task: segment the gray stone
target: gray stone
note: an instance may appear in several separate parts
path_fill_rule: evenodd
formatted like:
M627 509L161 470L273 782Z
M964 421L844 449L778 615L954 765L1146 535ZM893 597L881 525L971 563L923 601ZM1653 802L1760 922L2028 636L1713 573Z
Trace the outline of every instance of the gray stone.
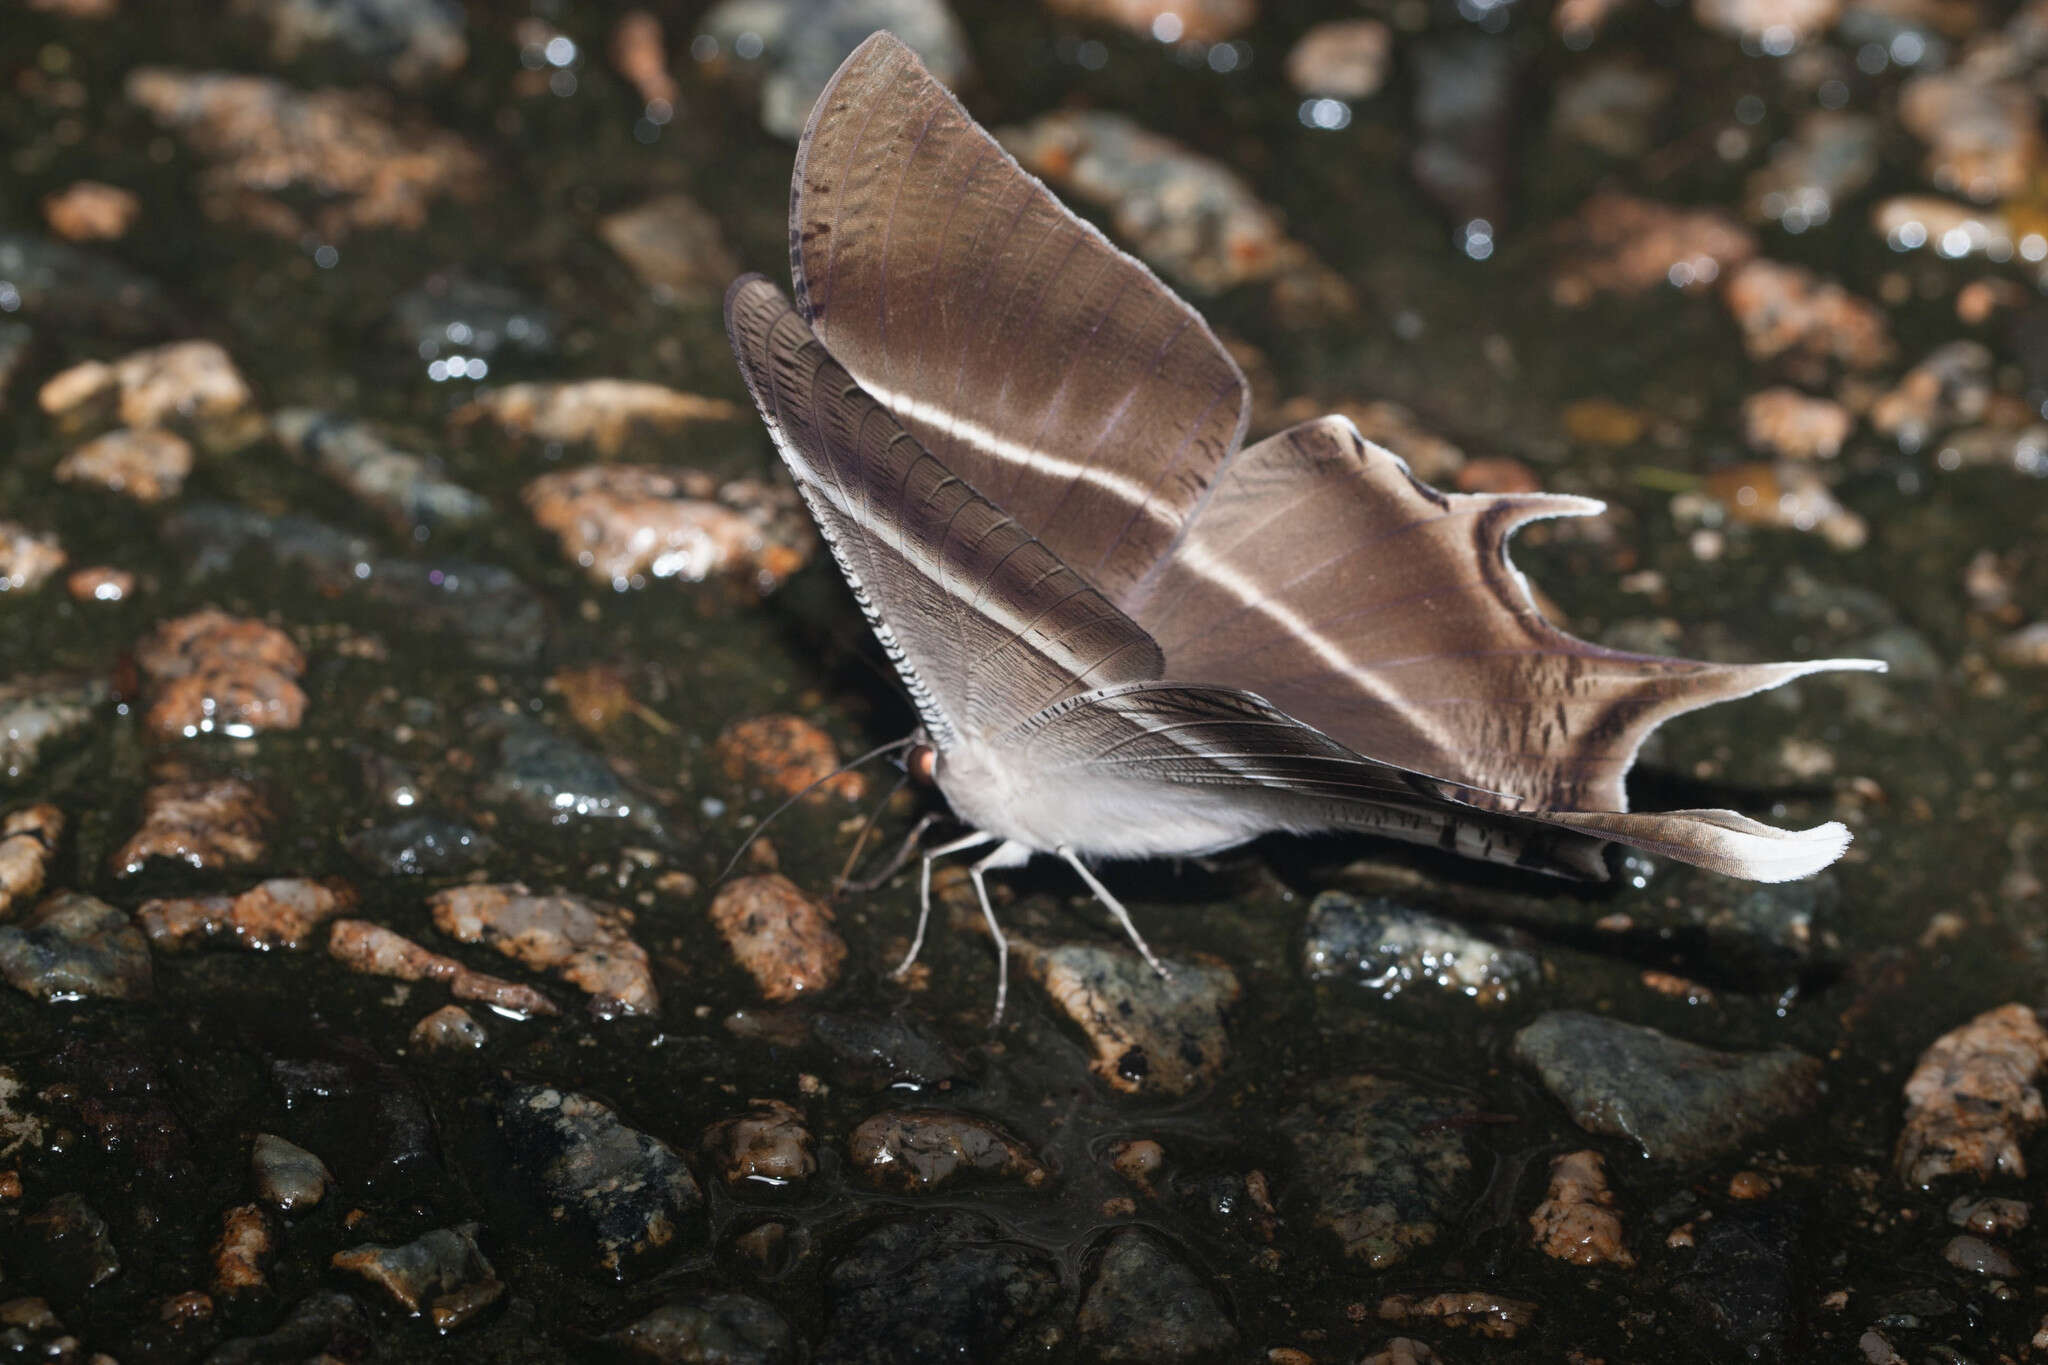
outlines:
M763 1301L743 1294L698 1292L672 1300L600 1339L628 1360L654 1365L798 1365L804 1357L802 1338L780 1313Z
M1534 952L1493 942L1452 921L1386 898L1359 899L1340 891L1325 891L1310 906L1302 949L1302 970L1312 980L1348 980L1389 999L1414 985L1459 993L1485 1004L1502 1004L1521 989L1540 980L1541 965Z
M15 677L0 682L0 780L13 781L27 776L39 763L47 746L69 737L86 726L111 697L110 689L103 680L56 674Z
M319 1157L276 1134L258 1133L252 1145L251 1165L259 1199L282 1212L302 1211L317 1206L334 1182L334 1178Z
M1081 1338L1101 1360L1139 1362L1151 1365L1229 1358L1237 1343L1237 1332L1202 1276L1170 1251L1158 1236L1141 1228L1122 1228L1111 1235L1080 1305L1077 1324Z
M1468 1100L1432 1095L1392 1078L1362 1074L1319 1083L1306 1101L1282 1119L1281 1130L1293 1145L1300 1168L1300 1183L1314 1206L1314 1223L1336 1233L1347 1255L1366 1259L1376 1270L1392 1266L1414 1249L1435 1242L1443 1220L1465 1194L1472 1163L1464 1145L1464 1124L1476 1111Z
M825 1275L826 1330L816 1356L817 1365L940 1365L944 1362L997 1360L1060 1298L1060 1280L1056 1266L1043 1252L1004 1240L993 1220L951 1209L914 1221L890 1221L860 1237Z
M147 941L125 913L90 895L64 892L41 903L22 925L0 925L0 978L25 993L52 1003L90 997L130 1000L146 998L153 988L152 964Z

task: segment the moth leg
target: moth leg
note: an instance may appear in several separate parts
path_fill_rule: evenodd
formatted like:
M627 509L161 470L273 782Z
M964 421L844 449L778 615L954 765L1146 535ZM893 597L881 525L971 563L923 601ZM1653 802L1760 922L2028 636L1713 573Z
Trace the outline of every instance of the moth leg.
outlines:
M989 898L985 882L985 873L992 866L1012 865L1013 859L1008 858L1009 845L1005 844L986 857L970 865L970 873L988 929L997 949L998 959L998 988L990 1026L992 1030L1000 1027L1006 1007L1009 948L1007 940L998 923Z
M872 892L880 887L892 877L911 859L922 836L938 818L935 814L927 813L914 826L893 855L879 872L869 877L857 880L850 878L851 866L845 869L839 881L839 887L843 890L858 893Z
M983 845L995 841L996 836L984 832L976 831L961 838L925 852L922 857L920 880L920 912L912 943L904 959L890 974L898 979L909 971L919 955L925 938L931 908L930 887L933 863L936 859ZM920 821L919 832L924 828Z
M1055 852L1074 869L1094 893L1110 910L1144 959L1163 980L1173 980L1173 974L1153 952L1140 933L1125 907L1121 903L1068 847L1061 845Z

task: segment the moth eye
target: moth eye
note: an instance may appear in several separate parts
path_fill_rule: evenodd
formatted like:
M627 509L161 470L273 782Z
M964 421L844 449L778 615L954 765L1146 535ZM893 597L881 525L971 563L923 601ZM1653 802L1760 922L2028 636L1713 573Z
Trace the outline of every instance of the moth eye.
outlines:
M906 769L911 779L921 785L932 786L936 784L937 751L929 744L916 744L909 749L906 756Z

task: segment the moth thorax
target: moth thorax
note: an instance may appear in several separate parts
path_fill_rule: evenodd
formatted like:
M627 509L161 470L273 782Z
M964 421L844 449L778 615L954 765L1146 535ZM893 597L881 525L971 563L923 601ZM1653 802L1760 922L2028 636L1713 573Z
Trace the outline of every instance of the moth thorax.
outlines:
M920 743L911 746L906 753L905 762L906 771L912 780L922 786L931 787L936 786L937 770L937 752L932 745Z

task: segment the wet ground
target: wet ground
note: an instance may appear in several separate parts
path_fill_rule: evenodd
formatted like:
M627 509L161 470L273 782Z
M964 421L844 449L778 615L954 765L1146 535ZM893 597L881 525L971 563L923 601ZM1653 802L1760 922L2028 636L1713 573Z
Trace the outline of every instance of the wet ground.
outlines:
M0 21L0 1342L23 1360L2020 1361L2047 1350L2038 1170L2048 694L2048 153L2041 136L2048 16L1952 3L1243 3L674 4L634 14L594 4L9 0ZM1735 806L1786 825L1843 819L1858 843L1814 882L1763 889L1630 858L1611 887L1565 887L1362 840L1273 840L1202 865L1118 867L1108 877L1178 974L1158 983L1062 874L1007 876L999 905L1020 946L1005 1027L989 1032L994 957L954 879L918 971L892 980L915 916L915 882L835 896L835 879L896 774L878 763L782 814L721 885L723 864L787 793L912 724L747 410L716 308L734 270L783 271L791 128L816 82L882 15L952 74L975 114L1206 311L1254 377L1258 431L1338 409L1446 487L1559 489L1607 499L1604 520L1533 527L1516 544L1555 617L1591 639L1712 659L1881 656L1892 672L1821 677L1671 724L1644 756L1638 804ZM863 852L881 858L924 809L896 795Z

